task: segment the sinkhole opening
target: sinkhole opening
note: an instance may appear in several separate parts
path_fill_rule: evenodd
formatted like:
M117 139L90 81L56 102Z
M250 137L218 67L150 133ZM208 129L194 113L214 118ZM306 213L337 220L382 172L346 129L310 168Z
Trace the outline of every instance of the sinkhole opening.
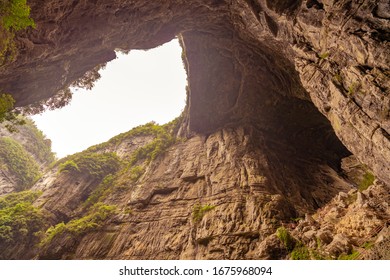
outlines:
M52 148L59 158L81 151L93 145L104 142L121 133L128 131L133 127L153 121L159 124L167 123L180 115L185 106L186 100L185 88L187 83L187 78L181 56L182 50L177 38L159 47L149 50L133 50L126 54L118 52L116 59L108 63L105 68L99 71L101 77L91 90L80 88L72 88L73 96L70 104L60 109L45 112L31 117L39 129L43 131L52 142Z

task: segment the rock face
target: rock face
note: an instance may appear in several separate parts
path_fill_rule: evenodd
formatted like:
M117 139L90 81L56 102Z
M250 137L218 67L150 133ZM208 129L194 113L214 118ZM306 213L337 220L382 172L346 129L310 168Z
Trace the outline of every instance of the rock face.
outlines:
M8 129L4 127L4 124L0 124L0 195L31 188L38 179L43 171L56 159L51 150L51 141L45 137L43 133L37 129L34 123L30 120L26 119L26 124L19 127L17 132L11 133Z
M239 0L155 1L43 1L29 1L38 28L18 34L17 40L19 53L15 61L0 68L0 89L13 95L19 106L29 105L54 96L95 67L115 58L115 49L127 50L153 48L179 35L183 49L183 56L188 76L187 105L178 135L187 139L148 162L139 163L145 173L141 176L138 169L125 169L115 175L116 188L102 199L104 203L118 206L116 214L101 224L99 230L64 238L54 238L30 257L47 258L214 259L281 258L287 254L273 234L281 224L327 204L341 191L347 194L354 185L353 181L341 176L341 159L352 153L386 184L390 184L389 61L389 4L385 1L312 0L298 1ZM47 211L52 225L85 216L84 202L102 183L83 176L70 178L55 169L33 187L44 192L35 205ZM333 254L343 253L350 244L342 231L333 239L334 229L310 227L300 239L308 241L318 238L331 245ZM153 143L153 138L132 138L128 144L113 145L108 149L123 159L130 157L141 147ZM55 191L60 185L77 185L73 190ZM102 154L108 151L97 148L93 153ZM357 200L363 205L365 199L362 194ZM57 204L62 199L64 208Z
M105 194L100 193L99 201L116 207L115 215L105 221L99 229L76 234L58 235L38 251L32 251L37 258L114 259L232 259L272 258L276 256L274 252L266 253L262 250L264 240L282 224L329 201L340 191L349 191L351 187L330 165L338 158L317 142L317 148L324 153L302 153L298 160L293 156L302 152L293 147L286 148L287 144L269 143L264 140L263 130L243 126L223 129L206 137L197 135L174 145L151 162L137 161L132 168L111 172L115 178L103 187L107 190ZM44 192L34 204L44 212L50 224L54 226L64 222L71 225L71 220L81 219L87 215L86 205L101 187L102 177L93 176L91 172L64 172L58 164L52 169L31 190ZM109 152L122 151L125 146L128 152L119 154L124 162L140 148L149 145L153 139L150 135L124 137L121 141L110 141L106 144L91 148L93 154L103 155ZM134 166L142 166L144 173L132 179ZM319 163L313 167L312 162ZM80 166L79 160L74 162Z
M389 6L386 1L312 1L269 1L265 0L245 1L202 0L187 2L173 0L169 1L112 1L108 4L104 1L36 1L30 2L37 28L19 34L17 40L19 53L16 61L0 68L0 88L14 96L20 106L30 104L52 96L58 92L65 89L74 81L96 66L115 58L114 49L125 50L156 47L180 34L183 42L189 82L188 100L189 130L201 133L214 132L216 128L239 121L249 121L260 114L264 123L257 124L281 131L277 118L288 115L287 108L292 114L301 115L298 125L305 126L310 116L300 108L298 99L311 101L330 121L337 135L346 147L362 161L372 168L377 176L388 183L390 182L389 105Z

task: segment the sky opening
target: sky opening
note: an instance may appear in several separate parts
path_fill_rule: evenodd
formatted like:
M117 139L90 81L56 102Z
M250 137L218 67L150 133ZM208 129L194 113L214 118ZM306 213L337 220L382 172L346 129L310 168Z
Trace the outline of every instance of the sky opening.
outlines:
M166 123L179 116L184 108L186 99L185 89L186 83L186 75L181 57L181 48L177 39L176 39L157 48L146 51L133 50L128 54L117 53L118 58L108 63L105 69L100 71L101 77L95 84L92 90L78 89L72 89L73 95L71 103L63 108L52 111L47 111L39 115L31 116L36 124L52 142L52 148L59 158L81 151L93 145L104 142L120 133L125 132L136 126L152 121L162 124Z

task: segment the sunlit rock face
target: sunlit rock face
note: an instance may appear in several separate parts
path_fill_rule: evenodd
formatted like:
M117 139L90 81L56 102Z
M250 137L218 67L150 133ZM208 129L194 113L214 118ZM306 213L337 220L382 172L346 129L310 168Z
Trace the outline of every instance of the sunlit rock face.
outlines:
M57 252L53 248L63 247L61 241L39 254L43 258L276 258L284 254L269 249L268 243L277 246L274 240L268 238L280 223L326 204L340 191L348 192L353 185L340 174L340 161L351 153L370 168L378 179L390 184L389 66L390 62L389 29L389 4L385 1L272 1L268 0L206 1L35 1L30 2L37 29L18 34L17 40L19 52L15 61L1 68L0 88L14 96L19 106L27 105L52 96L95 67L115 58L115 49L127 50L154 48L179 35L183 49L183 58L188 77L187 106L180 134L191 139L175 146L169 152L152 164L137 184L131 184L131 191L111 196L110 202L133 208L133 216L122 215L106 225L105 232L90 234L70 245L72 253ZM215 211L210 211L198 224L191 221L192 206L198 203L216 205ZM48 180L44 187L38 184L35 188L47 190L52 198L57 197ZM55 203L47 211L56 214Z

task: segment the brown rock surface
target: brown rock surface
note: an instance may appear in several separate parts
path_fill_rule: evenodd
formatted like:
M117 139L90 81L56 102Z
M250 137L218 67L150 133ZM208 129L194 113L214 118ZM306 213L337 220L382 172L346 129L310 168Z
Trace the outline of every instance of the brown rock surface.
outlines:
M146 172L136 181L120 179L122 175L113 183L113 187L121 182L125 184L115 189L104 199L104 203L117 206L117 214L104 224L103 228L98 231L85 234L70 243L61 238L39 253L39 258L65 258L88 259L92 258L127 259L225 259L272 258L282 255L277 248L269 248L275 242L266 237L273 234L282 221L287 222L294 217L327 202L341 190L349 191L350 187L326 162L332 160L326 152L328 159L307 153L294 165L296 151L285 150L281 155L279 144L265 142L262 130L239 126L239 128L225 128L206 137L195 136L173 146L163 155L145 166ZM35 186L33 190L42 190L44 193L34 205L41 205L44 200L43 208L56 216L53 224L79 216L81 208L68 206L83 203L82 193L93 185L81 177L72 177L54 172ZM200 215L199 219L193 219L196 205L203 206L209 205L213 208ZM55 184L67 186L64 190L54 188ZM299 177L295 176L297 168L301 169ZM77 186L68 181L78 181ZM317 161L318 165L314 166L310 163ZM63 246L70 244L68 250ZM136 139L131 143L140 143ZM277 175L281 169L283 174Z
M17 35L18 55L15 61L0 68L0 89L13 94L19 106L31 104L53 96L96 66L115 58L114 49L127 50L153 48L179 35L183 48L183 54L188 76L187 106L180 134L188 137L188 141L174 145L165 155L145 166L146 172L135 183L130 181L107 197L105 202L117 205L119 212L100 229L67 244L62 240L38 254L42 258L78 258L219 259L270 258L284 255L265 244L277 244L272 235L280 224L332 201L322 223L340 222L328 231L342 235L347 228L358 235L360 231L358 223L367 218L362 198L355 211L350 211L344 194L332 200L339 192L348 193L354 183L340 176L340 160L350 154L335 136L362 162L372 169L377 178L390 185L389 61L389 5L382 1L331 1L207 0L185 1L178 0L162 1L50 1L32 0L30 4L37 28ZM64 191L53 191L53 181L68 183L69 179L51 174L47 186L37 185L35 189L44 189L46 210L55 213L58 205L73 205L60 213L67 219L76 217L84 196L77 192L76 196L64 197ZM216 206L195 223L191 216L196 204ZM312 244L319 226L306 221L306 237ZM87 180L80 180L77 189L92 191L94 184L88 185ZM134 151L123 147L117 150L121 157ZM56 251L59 245L70 248L65 253ZM320 233L325 242L337 243ZM56 222L62 222L57 214Z

